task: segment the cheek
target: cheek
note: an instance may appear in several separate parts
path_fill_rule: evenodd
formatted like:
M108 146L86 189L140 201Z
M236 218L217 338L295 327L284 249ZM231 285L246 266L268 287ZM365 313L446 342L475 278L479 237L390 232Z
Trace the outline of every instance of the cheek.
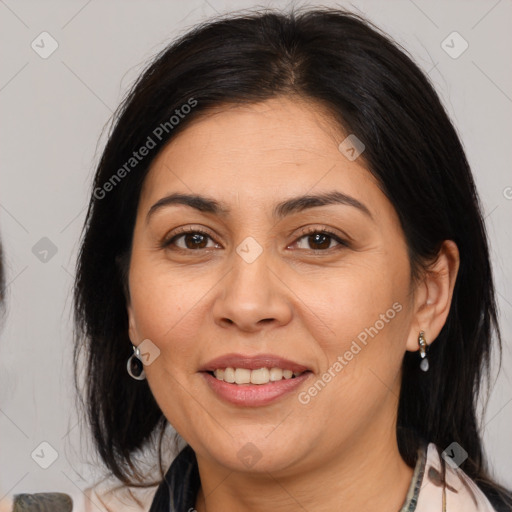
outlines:
M148 384L156 401L168 420L180 433L187 432L191 418L197 417L204 413L200 400L190 400L190 396L200 396L201 389L197 380L191 378L197 371L197 349L200 338L199 329L204 320L204 314L200 310L202 291L197 289L202 287L196 283L195 290L178 281L172 276L157 271L149 266L139 268L134 264L130 286L132 309L137 330L140 340L148 339L160 349L159 357L150 365L145 367Z
M163 271L158 264L140 263L135 259L130 270L130 292L133 317L139 340L148 339L158 346L166 363L172 366L180 365L184 369L181 359L193 352L194 344L189 342L198 338L197 329L201 324L202 318L200 314L201 299L205 293L204 286L198 281L187 283L180 279L180 272Z
M361 266L339 274L324 290L322 295L317 295L323 320L330 325L330 334L318 340L324 355L325 365L322 369L323 376L334 383L326 386L324 403L328 408L333 402L343 404L343 410L357 412L371 411L389 390L397 385L410 321L411 310L407 260L404 265L379 264L376 260L372 265Z
M325 364L317 378L301 397L301 404L310 401L311 412L321 417L331 418L335 429L339 429L341 424L347 436L356 435L362 427L370 424L391 403L395 403L394 396L399 396L400 372L410 311L404 294L399 294L390 286L387 291L380 288L378 292L370 286L362 286L360 280L355 287L342 294L333 295L324 303L333 305L330 310L332 331L336 334L318 340Z
M393 272L391 268L376 264L345 269L325 282L326 286L318 288L309 295L317 306L318 315L330 329L330 335L324 339L325 346L331 352L342 353L350 348L352 340L359 340L364 347L364 342L379 337L381 346L389 337L394 338L405 317L404 311L406 307L408 282L403 273Z

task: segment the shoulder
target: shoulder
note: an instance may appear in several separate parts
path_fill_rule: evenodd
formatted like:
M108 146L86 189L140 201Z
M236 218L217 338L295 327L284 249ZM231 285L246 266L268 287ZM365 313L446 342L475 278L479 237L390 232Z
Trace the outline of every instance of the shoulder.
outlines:
M116 479L107 478L84 490L77 490L71 493L53 492L20 494L4 497L0 502L0 512L125 512L145 512L149 509L158 486L140 488L123 486Z
M445 478L446 485L443 485L442 476L442 462L435 444L429 443L427 451L427 456L423 478L415 512L457 512L462 510L466 512L499 512L492 505L484 493L468 475L453 463L444 463L446 473Z
M149 510L158 486L144 487L140 488L134 487L128 487L121 484L115 479L105 479L84 491L85 497L85 512L95 512L99 509L100 511L111 512L123 511L132 512L143 512Z

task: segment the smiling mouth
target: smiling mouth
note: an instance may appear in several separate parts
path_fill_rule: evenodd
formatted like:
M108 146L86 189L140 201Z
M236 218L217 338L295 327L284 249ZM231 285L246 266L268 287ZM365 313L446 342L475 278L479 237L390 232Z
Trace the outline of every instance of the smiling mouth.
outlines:
M271 368L261 368L253 370L241 368L226 367L228 368L220 368L212 371L205 372L218 380L231 384L240 385L263 385L271 383L294 379L303 374L308 373L312 373L308 370L303 372L294 372L288 369L283 369L275 367Z

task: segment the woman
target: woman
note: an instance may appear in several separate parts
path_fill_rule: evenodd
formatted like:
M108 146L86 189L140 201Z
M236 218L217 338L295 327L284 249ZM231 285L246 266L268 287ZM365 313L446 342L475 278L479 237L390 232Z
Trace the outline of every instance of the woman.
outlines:
M266 13L225 19L198 27L162 52L142 75L122 106L97 170L79 258L75 298L78 332L75 361L78 376L82 355L86 355L86 407L98 452L111 473L130 488L153 486L139 507L153 511L288 510L470 511L512 510L510 494L489 478L475 412L479 386L489 364L492 343L500 344L486 235L474 183L459 139L430 83L416 65L384 35L358 16L334 10L312 10L297 14ZM160 460L162 482L145 482L135 460L153 439L162 442L169 423L186 445L167 470ZM113 492L104 507L123 509ZM88 497L100 497L93 488Z

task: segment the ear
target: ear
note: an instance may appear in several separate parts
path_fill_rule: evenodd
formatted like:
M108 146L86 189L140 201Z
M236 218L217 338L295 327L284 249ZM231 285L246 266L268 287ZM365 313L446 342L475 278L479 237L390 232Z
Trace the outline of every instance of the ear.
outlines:
M135 318L133 310L131 304L127 304L127 309L129 324L128 332L130 340L131 340L132 344L137 345L138 345L139 339L138 332L136 326Z
M449 312L460 261L457 245L452 240L444 240L436 258L428 268L421 279L416 285L414 303L414 309L411 327L408 338L406 347L408 351L415 351L419 350L418 337L420 331L424 331L427 344L431 344L436 339L445 323Z

